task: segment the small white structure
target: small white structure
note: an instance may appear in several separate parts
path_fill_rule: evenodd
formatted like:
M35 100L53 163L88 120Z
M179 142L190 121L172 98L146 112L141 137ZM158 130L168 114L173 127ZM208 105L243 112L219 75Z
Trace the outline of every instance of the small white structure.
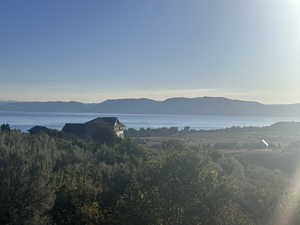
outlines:
M261 141L266 147L266 149L268 149L270 145L269 144L265 139L262 139Z

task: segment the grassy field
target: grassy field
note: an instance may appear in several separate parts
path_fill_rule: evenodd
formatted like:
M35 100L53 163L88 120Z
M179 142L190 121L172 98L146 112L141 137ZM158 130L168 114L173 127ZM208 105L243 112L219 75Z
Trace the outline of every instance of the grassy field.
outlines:
M263 139L267 141L270 145L269 149L284 150L300 140L300 127L299 123L278 123L271 126L265 127L243 127L245 128L236 127L224 129L208 131L200 131L176 132L169 135L155 135L155 131L151 132L151 136L139 136L133 137L137 143L151 147L156 147L167 141L179 141L185 144L195 146L204 145L208 145L213 148L233 151L240 150L264 150L266 148L262 142Z

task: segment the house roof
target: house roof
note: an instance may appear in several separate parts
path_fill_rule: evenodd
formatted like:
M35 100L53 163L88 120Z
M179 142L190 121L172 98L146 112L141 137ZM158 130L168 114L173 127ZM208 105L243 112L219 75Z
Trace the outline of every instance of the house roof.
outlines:
M67 123L63 126L66 127L71 127L69 126L76 127L83 127L84 125L85 124L75 123Z
M107 127L114 128L115 124L116 124L122 127L125 127L125 125L120 122L117 117L99 117L97 118L92 120L85 123L68 123L63 127L63 131L68 132L83 132L84 129L88 129L95 126L103 126Z
M113 126L117 123L121 126L125 127L125 125L120 122L117 117L99 117L97 118L92 120L85 123L87 125L98 124L102 124L106 125Z
M85 128L85 125L84 124L74 123L69 123L65 124L62 130L65 132L72 133L82 133Z

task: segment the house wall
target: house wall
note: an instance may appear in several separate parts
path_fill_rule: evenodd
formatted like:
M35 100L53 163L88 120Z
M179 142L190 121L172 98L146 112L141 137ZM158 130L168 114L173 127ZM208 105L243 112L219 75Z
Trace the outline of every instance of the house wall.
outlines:
M115 130L116 135L121 138L124 138L124 130Z

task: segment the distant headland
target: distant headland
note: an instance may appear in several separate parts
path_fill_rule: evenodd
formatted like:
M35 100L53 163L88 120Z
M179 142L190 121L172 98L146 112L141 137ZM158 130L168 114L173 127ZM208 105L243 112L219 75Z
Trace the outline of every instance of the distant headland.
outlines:
M133 114L180 114L203 115L249 116L300 116L300 104L264 104L254 101L247 101L237 100L221 97L205 97L187 98L179 97L177 98L171 98L161 101L144 98L134 99L117 99L107 100L100 103L63 102L62 101L36 102L20 102L4 101L0 102L0 111L33 112L53 112L104 113Z

